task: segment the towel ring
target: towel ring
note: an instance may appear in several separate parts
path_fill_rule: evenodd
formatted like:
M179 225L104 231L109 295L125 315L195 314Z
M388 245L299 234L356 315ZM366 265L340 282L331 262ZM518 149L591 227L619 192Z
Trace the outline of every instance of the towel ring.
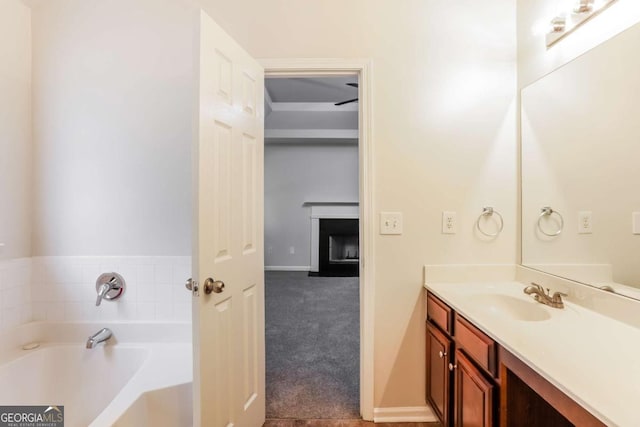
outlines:
M492 207L484 207L482 212L478 218L476 222L476 226L479 232L488 237L495 237L499 235L502 231L504 226L503 216ZM497 215L500 221L500 224L497 231L494 233L488 233L483 230L480 224L482 217L493 216L494 214Z
M543 234L550 237L554 237L559 235L562 233L564 226L564 220L561 214L557 211L548 206L541 208L541 212L538 218L537 225L539 231ZM560 220L558 230L554 233L547 233L541 225L542 218L551 216L552 214L556 214Z

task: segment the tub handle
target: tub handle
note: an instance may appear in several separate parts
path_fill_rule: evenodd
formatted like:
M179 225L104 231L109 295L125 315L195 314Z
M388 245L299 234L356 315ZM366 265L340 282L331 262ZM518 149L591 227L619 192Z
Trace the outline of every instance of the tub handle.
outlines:
M124 278L117 273L113 272L111 273L104 273L99 276L96 282L96 291L97 293L96 306L99 306L103 300L111 301L120 298L124 292L126 285Z

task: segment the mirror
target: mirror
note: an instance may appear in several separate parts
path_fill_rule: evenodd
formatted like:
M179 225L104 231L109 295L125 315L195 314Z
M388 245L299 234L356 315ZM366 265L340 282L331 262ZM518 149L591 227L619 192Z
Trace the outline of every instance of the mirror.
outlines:
M640 54L640 23L636 25L522 90L522 262L525 266L632 297L640 300Z

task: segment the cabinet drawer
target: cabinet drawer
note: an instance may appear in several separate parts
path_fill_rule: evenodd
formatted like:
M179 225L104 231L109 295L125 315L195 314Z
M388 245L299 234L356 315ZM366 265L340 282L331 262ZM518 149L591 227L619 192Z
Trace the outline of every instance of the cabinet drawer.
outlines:
M455 318L455 340L459 348L463 349L467 355L493 376L497 377L496 350L496 345L493 340L477 328L463 318L458 315Z
M427 295L427 318L440 327L449 334L451 335L453 331L453 313L452 309L436 297L429 293Z

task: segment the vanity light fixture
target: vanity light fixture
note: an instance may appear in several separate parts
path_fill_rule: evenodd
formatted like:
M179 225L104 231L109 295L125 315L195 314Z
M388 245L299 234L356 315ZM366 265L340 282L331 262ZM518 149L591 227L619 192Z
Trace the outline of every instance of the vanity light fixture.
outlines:
M617 0L576 0L576 3L568 10L558 14L550 22L550 27L546 36L546 45L549 48L562 39L574 31L580 26L590 19L597 15Z
M552 30L550 30L554 33L562 33L565 31L566 27L566 17L562 16L558 16L554 18L553 18L551 22Z
M593 11L593 6L594 0L579 0L575 7L574 6L573 12L578 14L583 13L587 13Z

